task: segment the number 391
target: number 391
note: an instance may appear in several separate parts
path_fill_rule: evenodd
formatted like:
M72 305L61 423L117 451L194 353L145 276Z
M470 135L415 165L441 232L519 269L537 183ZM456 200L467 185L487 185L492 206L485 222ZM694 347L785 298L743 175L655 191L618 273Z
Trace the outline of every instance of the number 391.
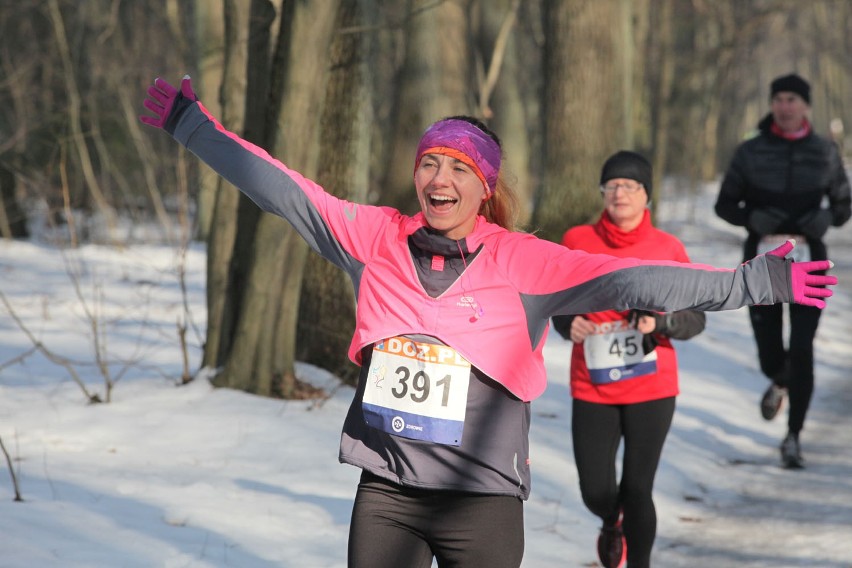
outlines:
M408 367L401 366L396 369L398 381L391 392L396 398L401 399L409 396L411 400L417 403L421 403L425 401L429 398L431 390L431 383L429 375L422 370L418 371L412 376ZM435 388L442 388L441 406L446 407L448 402L452 376L448 374L435 383Z

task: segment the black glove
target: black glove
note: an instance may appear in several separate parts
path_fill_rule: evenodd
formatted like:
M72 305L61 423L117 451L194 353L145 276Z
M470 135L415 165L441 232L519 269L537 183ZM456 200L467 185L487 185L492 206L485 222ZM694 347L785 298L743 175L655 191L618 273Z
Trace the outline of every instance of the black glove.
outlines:
M665 313L660 313L635 309L628 314L628 319L632 325L636 325L641 316L651 316L655 318L655 331L643 336L643 349L646 354L655 348L659 343L657 334L661 334L672 339L687 340L702 332L706 324L706 316L704 312L693 310L687 310Z
M665 333L666 327L666 319L665 315L650 311L638 309L631 309L628 315L628 320L631 325L636 327L640 318L644 316L649 316L655 318L655 330L649 334L643 334L642 342L643 354L646 355L655 349L659 342L654 335L658 333Z
M637 309L633 309L629 311L628 319L629 323L635 327L638 323L639 319L644 316L649 316L655 318L655 329L653 333L665 333L667 326L667 317L663 314L646 310Z
M562 338L570 340L570 332L572 323L576 315L558 315L552 317L553 326Z
M796 221L797 226L799 227L803 235L811 239L821 239L827 231L832 222L833 217L831 211L827 209L812 209L799 217Z
M776 233L783 223L787 221L788 215L786 212L780 209L771 207L767 208L762 207L753 209L748 215L747 228L752 232L762 236Z

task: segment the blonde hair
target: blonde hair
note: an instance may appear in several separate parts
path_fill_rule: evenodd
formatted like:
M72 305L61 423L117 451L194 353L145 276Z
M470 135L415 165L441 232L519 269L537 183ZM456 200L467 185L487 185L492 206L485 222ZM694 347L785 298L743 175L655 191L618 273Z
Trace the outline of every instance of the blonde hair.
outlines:
M520 202L511 180L511 176L506 175L501 167L494 191L489 199L484 202L480 208L480 212L489 222L494 223L510 231L516 230L516 225L520 212Z

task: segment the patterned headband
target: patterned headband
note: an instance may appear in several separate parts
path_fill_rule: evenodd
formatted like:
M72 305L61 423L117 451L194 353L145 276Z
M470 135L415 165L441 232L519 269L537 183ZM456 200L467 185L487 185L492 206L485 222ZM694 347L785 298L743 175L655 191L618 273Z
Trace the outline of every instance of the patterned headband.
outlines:
M499 145L487 134L472 124L464 120L456 119L447 119L436 122L428 128L422 137L418 146L415 166L416 170L424 154L437 154L448 155L461 161L471 167L485 186L489 194L493 194L495 189L501 162L501 151Z

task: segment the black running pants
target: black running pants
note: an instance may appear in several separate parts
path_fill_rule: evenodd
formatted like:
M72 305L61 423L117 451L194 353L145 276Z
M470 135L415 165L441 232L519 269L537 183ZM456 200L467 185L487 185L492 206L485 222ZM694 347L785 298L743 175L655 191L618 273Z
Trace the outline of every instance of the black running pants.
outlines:
M623 512L623 528L627 545L627 563L630 568L650 567L650 558L656 534L657 517L652 496L653 485L663 446L671 424L675 408L675 397L626 405L611 405L592 403L574 399L572 414L572 433L575 458L583 501L589 510L608 524L612 524L618 519L619 511ZM622 438L624 442L621 481L617 479L616 458Z
M813 344L822 310L814 307L792 304L788 305L790 325L789 347L785 349L784 340L783 304L763 306L750 306L749 311L761 369L766 376L778 382L787 383L789 403L788 427L791 432L798 433L802 430L814 389L814 359Z
M485 495L463 492L422 490L403 487L365 472L359 484L352 513L348 550L348 568L430 568L434 556L440 568L516 568L520 566L524 548L523 503L519 498L511 496Z

